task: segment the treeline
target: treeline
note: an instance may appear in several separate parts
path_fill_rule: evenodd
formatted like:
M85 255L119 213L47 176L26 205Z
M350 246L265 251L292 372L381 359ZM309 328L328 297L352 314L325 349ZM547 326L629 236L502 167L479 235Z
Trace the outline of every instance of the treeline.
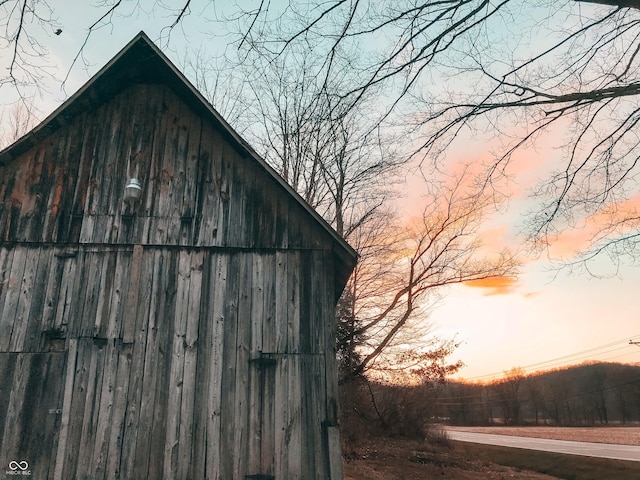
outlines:
M518 368L506 373L505 378L488 384L475 384L451 382L443 386L438 399L438 416L450 423L458 425L486 425L490 424L527 425L588 426L615 424L627 424L640 422L640 366L612 363L592 363L525 376Z
M356 437L376 433L395 436L426 437L432 432L431 426L440 423L459 425L533 425L586 426L640 424L640 365L609 363L592 363L541 373L526 375L518 368L507 372L504 378L487 384L450 381L441 383L433 382L411 386L369 381L363 378L342 386L342 417L343 435Z

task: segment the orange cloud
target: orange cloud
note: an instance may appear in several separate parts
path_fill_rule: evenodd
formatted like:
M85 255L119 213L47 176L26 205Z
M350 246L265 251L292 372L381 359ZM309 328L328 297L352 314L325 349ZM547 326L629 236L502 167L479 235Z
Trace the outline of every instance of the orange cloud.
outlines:
M594 243L621 235L637 229L640 225L640 192L623 201L605 206L598 212L584 219L582 225L569 228L550 241L550 251L553 257L564 259L571 257L587 249Z
M518 278L513 277L492 276L492 277L464 282L464 285L475 288L481 288L486 290L485 295L497 295L513 293L518 282Z

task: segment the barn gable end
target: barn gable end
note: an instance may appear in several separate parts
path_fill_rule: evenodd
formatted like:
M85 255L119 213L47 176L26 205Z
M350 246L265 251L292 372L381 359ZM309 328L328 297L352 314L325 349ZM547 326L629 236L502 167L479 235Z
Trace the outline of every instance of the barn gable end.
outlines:
M0 153L0 377L0 463L26 461L37 478L252 478L341 478L341 463L337 427L334 305L355 263L355 253L226 123L142 32L91 80L37 128ZM143 195L134 204L122 201L124 186L132 176L140 180Z

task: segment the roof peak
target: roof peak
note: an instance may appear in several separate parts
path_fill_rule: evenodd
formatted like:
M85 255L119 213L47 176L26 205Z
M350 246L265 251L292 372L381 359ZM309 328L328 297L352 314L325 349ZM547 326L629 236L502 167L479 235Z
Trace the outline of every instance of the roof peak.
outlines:
M167 85L192 109L210 120L218 127L225 138L250 156L312 215L331 235L342 247L348 257L357 257L355 250L269 165L253 149L224 119L186 77L153 42L144 31L140 31L110 60L77 91L36 127L13 144L0 152L0 166L10 162L67 123L80 112L95 108L107 101L129 85L136 83L162 83Z

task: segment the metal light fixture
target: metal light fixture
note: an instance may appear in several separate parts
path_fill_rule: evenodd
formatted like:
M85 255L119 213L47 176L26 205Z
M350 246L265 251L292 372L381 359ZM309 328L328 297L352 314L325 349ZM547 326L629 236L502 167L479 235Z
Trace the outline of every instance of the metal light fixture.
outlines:
M140 198L142 191L140 181L134 177L129 179L125 187L124 192L124 201L130 203L134 202Z

